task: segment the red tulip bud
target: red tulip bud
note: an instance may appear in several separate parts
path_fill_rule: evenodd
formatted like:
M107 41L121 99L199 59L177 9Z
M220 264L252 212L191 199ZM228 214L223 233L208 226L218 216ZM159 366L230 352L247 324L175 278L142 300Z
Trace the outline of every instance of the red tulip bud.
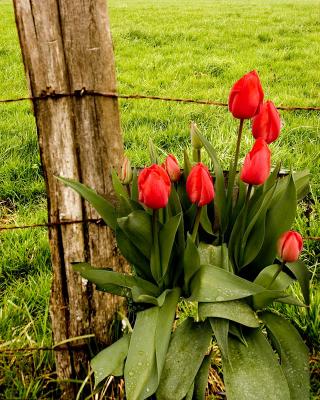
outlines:
M260 81L259 77L256 71L251 71L245 75L233 85L229 97L229 110L235 118L242 119L251 119L258 113L263 102L264 94Z
M190 200L192 203L196 203L200 207L210 203L213 199L215 194L212 179L208 169L205 165L201 163L197 163L191 170L188 176L186 183L186 190Z
M243 167L241 171L240 179L244 182L251 185L260 185L264 183L268 177L270 173L271 161L271 153L265 140L261 138L256 140L251 151L247 155L245 159Z
M179 180L181 176L181 171L177 160L174 155L170 154L166 157L164 164L163 162L162 166L167 172L171 181L174 182L180 181Z
M140 173L138 179L139 201L146 205L148 207L153 209L157 209L165 207L167 205L171 189L171 183L168 175L166 171L159 165L153 164L152 166L143 169Z
M253 118L252 123L252 131L253 135L256 139L258 138L262 138L269 144L276 140L280 134L281 126L281 122L279 114L275 106L271 101L267 101L261 108L259 113Z
M299 257L303 247L303 241L301 236L298 232L294 231L287 231L281 235L279 239L277 244L278 250L278 254L284 262L293 262L297 261Z
M127 185L132 181L133 175L131 164L128 158L126 156L122 165L121 172L121 181L123 184L127 184Z

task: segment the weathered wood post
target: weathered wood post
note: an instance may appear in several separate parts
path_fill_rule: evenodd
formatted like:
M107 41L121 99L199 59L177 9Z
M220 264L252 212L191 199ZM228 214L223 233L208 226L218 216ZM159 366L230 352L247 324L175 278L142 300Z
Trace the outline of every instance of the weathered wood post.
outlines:
M116 92L114 56L105 0L14 0L15 14L24 64L32 96L38 96L44 92L69 93L84 88L95 91ZM42 164L47 188L49 222L55 223L66 220L76 220L98 217L88 204L84 203L78 195L58 182L55 176L62 176L76 179L94 188L100 193L112 199L111 168L119 169L123 156L123 147L120 125L117 99L88 96L34 100L34 107ZM71 262L86 261L96 266L112 266L120 270L126 266L117 253L113 233L105 226L72 224L50 228L49 235L53 269L53 278L51 300L52 329L55 343L94 332L99 343L107 343L110 324L120 303L119 299L109 295L99 293L89 284L72 271ZM84 345L83 351L55 352L58 377L63 380L79 377L87 365L87 356ZM64 398L73 399L75 393L72 385L65 385Z

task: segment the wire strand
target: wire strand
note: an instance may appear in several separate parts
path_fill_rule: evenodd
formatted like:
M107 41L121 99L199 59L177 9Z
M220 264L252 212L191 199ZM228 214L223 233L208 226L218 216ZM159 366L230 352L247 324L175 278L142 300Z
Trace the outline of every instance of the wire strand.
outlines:
M180 98L156 96L141 94L121 94L110 92L100 92L83 88L70 93L63 92L59 93L54 91L48 92L44 91L39 95L8 99L0 99L0 103L8 103L26 101L34 101L52 99L57 99L71 97L81 98L87 96L92 96L112 98L137 100L142 99L171 102L188 103L223 107L227 107L228 103L210 100L185 98ZM279 110L288 111L320 111L320 106L279 106L275 107Z

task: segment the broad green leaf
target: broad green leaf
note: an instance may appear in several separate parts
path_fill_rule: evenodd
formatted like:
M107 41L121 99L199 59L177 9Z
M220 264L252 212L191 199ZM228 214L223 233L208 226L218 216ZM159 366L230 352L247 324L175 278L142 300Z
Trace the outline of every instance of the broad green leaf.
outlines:
M184 400L193 400L194 398L194 394L195 382L193 382L189 389L187 393L187 395L186 395Z
M142 288L146 294L157 296L159 295L159 288L150 282L135 276L128 275L109 270L93 268L92 266L86 263L78 263L73 265L74 271L79 272L83 278L87 279L96 285L98 290L107 291L110 286L117 286L120 288L124 288L131 289L136 286Z
M210 265L203 265L193 278L191 282L191 296L189 300L201 302L217 302L233 300L244 298L261 292L265 290L264 288L220 268Z
M273 264L264 268L255 279L254 282L259 285L272 290L284 290L288 288L292 284L293 280L289 275L282 271L281 270L279 274L273 283L272 281L275 275L281 267L279 264ZM270 286L271 282L273 284Z
M158 382L156 355L156 345L155 341L157 322L158 324L159 307L153 307L144 311L138 312L131 338L126 362L124 370L124 376L126 384L126 398L129 400L143 400L152 395L156 390Z
M108 201L102 196L98 194L92 189L88 187L81 183L74 180L61 177L56 177L61 181L67 186L73 189L92 205L105 222L111 229L115 230L117 225L115 207Z
M245 338L243 334L241 325L237 324L239 323L234 323L231 321L229 321L229 333L239 340L240 342L241 343L246 346L247 344Z
M280 365L287 380L290 391L290 400L306 400L310 399L309 357L308 349L295 328L285 319L270 312L266 312L260 315L261 319L264 321L272 342L276 349L280 357Z
M128 192L127 191L124 187L118 176L117 172L114 169L112 172L112 180L113 188L117 196L122 196L127 199L129 198Z
M224 232L227 226L227 219L228 217L226 213L226 203L227 199L226 198L225 183L223 171L218 160L216 153L209 141L197 130L195 134L197 135L200 141L201 141L213 163L216 180L215 178L215 200L214 200L218 210L220 223L221 227L221 231Z
M228 245L229 256L232 263L235 269L238 270L239 262L239 258L241 242L241 234L243 223L243 221L245 217L245 206L243 206L242 210L241 210L236 219L231 232Z
M156 394L157 400L181 400L187 395L191 384L194 380L198 372L210 344L212 332L208 322L196 323L191 318L187 318L184 322L181 323L172 335L158 389Z
M121 253L126 259L129 263L133 265L137 275L152 282L153 279L150 268L150 263L148 259L143 255L131 241L129 241L127 237L123 231L118 227L116 230L116 235L117 245Z
M232 301L221 302L213 303L199 303L198 308L199 318L202 319L209 317L221 318L233 321L246 326L254 328L259 327L259 321L256 314L249 305L243 300L234 300Z
M255 309L262 309L273 303L275 301L288 298L288 294L284 290L288 288L293 281L293 279L285 273L281 271L274 282L272 282L273 278L278 271L281 266L277 264L273 264L264 268L259 274L253 282L257 284L266 288L267 290L257 295L253 296L253 305ZM273 284L270 286L271 282Z
M114 343L97 354L91 361L91 366L93 370L95 379L95 387L103 380L107 377L111 375L116 376L122 376L124 371L124 363L127 356L130 340L131 335L129 334L124 336L120 339Z
M298 281L300 285L302 293L303 294L306 305L310 305L310 284L311 274L304 262L300 261L298 261L291 263L287 263L286 266L294 275Z
M281 302L279 303L289 304L301 307L308 307L303 303L298 299L298 298L291 295L288 295L288 296L275 299L275 302Z
M272 199L276 186L273 186L266 192L259 203L259 207L255 211L253 215L249 213L247 220L245 223L246 226L243 235L237 239L241 242L241 248L239 256L239 267L241 268L249 264L257 255L262 246L264 240L265 234L265 222L267 209Z
M150 160L152 164L158 164L159 162L159 158L158 151L151 138L150 137L148 145Z
M179 197L177 191L174 186L175 185L172 185L171 192L169 199L169 206L171 210L171 214L174 216L180 214L182 215L182 208ZM179 254L182 254L184 250L185 246L184 227L184 219L183 216L180 220L180 223L178 229L177 236L177 240L178 250Z
M192 165L187 152L185 148L184 151L184 175L186 180L192 168Z
M186 247L183 258L184 272L184 279L186 290L188 290L189 285L190 281L200 268L200 258L198 250L196 246L193 242L190 235L188 233Z
M310 172L307 170L303 171L294 172L293 174L293 178L295 183L297 194L297 200L299 201L303 199L310 191L310 186L309 182L310 176Z
M215 246L201 242L198 247L198 249L200 256L200 264L205 265L209 264L226 270L227 271L231 272L233 271L231 263L228 256L228 249L226 244L224 243L220 246Z
M203 229L209 234L213 235L212 223L211 222L208 216L208 212L207 205L202 208L200 223Z
M290 229L295 217L296 211L296 191L294 182L292 176L290 176L287 182L285 189L280 196L276 195L279 184L273 196L272 202L267 212L266 217L265 239L262 247L257 257L250 266L250 268L261 270L265 266L269 265L273 263L276 255L276 246L278 239L282 233ZM275 196L278 199L275 202Z
M288 385L286 379L274 353L272 348L259 328L248 331L245 335L247 346L244 345L232 336L229 336L229 357L232 362L230 363L223 358L223 370L227 396L228 400L290 400L290 395Z
M289 296L288 295L285 291L281 290L272 290L264 289L266 290L261 293L257 294L252 297L252 301L253 309L256 310L260 310L265 308L271 304L275 301L277 301L281 298L286 298Z
M228 340L229 324L229 320L221 318L209 318L209 321L213 332L220 350L222 355L224 356L226 360L229 359L228 348Z
M178 214L170 219L166 224L164 224L159 233L159 238L160 252L162 273L164 277L166 273L169 265L170 258L174 243L177 231L180 224L181 218L181 214Z
M152 239L152 221L150 215L144 211L137 210L130 213L127 217L119 218L117 220L118 224L127 237L139 250L143 255L149 259L151 255Z
M167 292L165 300L159 311L158 321L156 329L156 354L158 377L158 381L159 383L165 360L171 336L171 332L176 313L176 309L180 296L181 291L180 288L175 288Z
M191 397L191 400L205 400L205 397L206 389L208 385L208 381L209 371L211 364L211 355L206 355L203 361L195 379L194 392L194 397Z

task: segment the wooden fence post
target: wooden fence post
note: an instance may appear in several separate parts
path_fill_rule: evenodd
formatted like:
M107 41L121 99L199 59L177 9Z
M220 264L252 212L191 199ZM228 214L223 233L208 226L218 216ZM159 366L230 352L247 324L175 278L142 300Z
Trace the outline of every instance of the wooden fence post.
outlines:
M83 88L103 92L116 92L114 57L106 5L106 0L14 0L15 14L24 64L32 97L45 92L72 92ZM88 96L34 100L34 107L42 164L47 188L49 221L54 223L66 220L75 220L98 217L94 210L75 193L58 182L55 176L62 176L76 179L94 188L99 192L112 200L112 186L110 172L112 168L119 169L123 158L123 147L120 125L117 99ZM71 262L86 261L96 266L111 266L120 271L125 268L125 262L117 253L114 237L109 228L90 224L74 224L50 228L49 235L53 269L53 278L51 298L51 313L53 334L55 343L94 332L98 342L108 344L109 330L115 312L121 303L119 298L97 292L88 282L72 271ZM87 368L88 358L83 340L83 351L55 352L58 378L64 380L82 376ZM64 387L64 398L71 399L75 397L75 388L67 383Z

